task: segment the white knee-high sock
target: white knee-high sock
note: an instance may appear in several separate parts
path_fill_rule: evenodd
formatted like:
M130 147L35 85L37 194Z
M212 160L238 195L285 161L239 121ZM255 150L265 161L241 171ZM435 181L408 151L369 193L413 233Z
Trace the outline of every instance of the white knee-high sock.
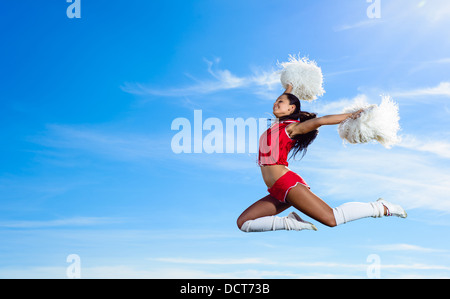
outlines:
M285 217L270 216L258 218L254 220L247 221L242 225L241 230L244 232L262 232L282 230L293 230L297 231L304 230L317 230L317 228L312 224L308 222L304 221L295 213L291 213L289 216Z
M336 220L336 224L339 225L347 223L356 220L368 217L373 217L375 218L384 216L384 207L382 203L376 202L367 203L351 202L352 203L347 203L333 209L333 212Z
M245 232L261 232L281 230L286 230L286 225L283 220L284 216L283 218L274 216L266 216L268 217L257 218L259 219L251 220L246 222L242 225L241 230Z

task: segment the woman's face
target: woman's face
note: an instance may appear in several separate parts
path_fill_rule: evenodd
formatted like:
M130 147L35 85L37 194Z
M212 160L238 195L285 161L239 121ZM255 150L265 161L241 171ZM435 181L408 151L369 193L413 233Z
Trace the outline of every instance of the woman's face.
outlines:
M278 118L292 114L295 110L296 106L294 105L290 105L290 101L286 95L281 95L276 101L273 106L273 114Z

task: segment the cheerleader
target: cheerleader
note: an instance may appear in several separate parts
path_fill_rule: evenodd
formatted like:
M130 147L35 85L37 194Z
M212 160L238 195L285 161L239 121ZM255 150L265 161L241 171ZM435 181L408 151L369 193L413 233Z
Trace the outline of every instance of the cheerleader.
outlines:
M256 202L244 211L237 220L238 228L245 232L261 232L281 230L317 230L314 224L303 220L297 213L293 212L285 217L276 216L292 206L304 214L328 227L333 227L367 217L375 217L394 216L406 218L407 214L404 209L383 199L368 203L350 202L332 209L328 204L313 193L309 186L301 176L291 171L288 167L288 154L290 153L294 156L300 153L305 156L307 148L315 139L321 126L330 125L338 125L357 120L364 114L364 109L348 113L318 117L314 114L302 111L299 98L293 94L293 86L289 84L284 84L286 90L276 101L273 106L273 114L277 117L277 121L262 135L260 140L258 160L263 179L268 188L269 195Z

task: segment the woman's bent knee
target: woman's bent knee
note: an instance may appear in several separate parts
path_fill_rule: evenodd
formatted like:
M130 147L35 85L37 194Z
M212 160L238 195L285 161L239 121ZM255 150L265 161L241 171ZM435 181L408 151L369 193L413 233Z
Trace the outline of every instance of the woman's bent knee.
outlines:
M331 228L336 227L337 225L336 220L334 216L334 214L332 217L328 217L322 221L322 225L323 224Z
M243 225L247 220L240 216L237 220L236 222L239 229L241 230Z

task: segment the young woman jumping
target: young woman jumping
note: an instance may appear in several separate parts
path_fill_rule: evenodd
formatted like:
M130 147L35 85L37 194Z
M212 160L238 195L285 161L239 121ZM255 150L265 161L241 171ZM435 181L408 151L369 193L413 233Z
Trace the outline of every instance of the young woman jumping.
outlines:
M261 136L258 161L261 168L263 179L268 188L269 195L259 200L244 211L237 220L238 228L245 232L262 232L280 230L318 230L313 224L302 220L294 211L285 217L275 216L292 206L301 212L327 226L334 227L351 221L368 217L398 216L405 219L407 215L402 207L380 199L374 202L366 203L352 202L344 204L336 208L332 208L312 192L306 182L297 174L288 169L288 155L292 150L294 156L301 151L304 155L308 147L314 140L318 133L317 128L326 125L337 125L349 118L357 119L363 110L354 113L331 115L317 118L315 114L302 111L299 99L292 94L292 86L289 85L286 90L275 102L273 108L273 114L279 119Z

